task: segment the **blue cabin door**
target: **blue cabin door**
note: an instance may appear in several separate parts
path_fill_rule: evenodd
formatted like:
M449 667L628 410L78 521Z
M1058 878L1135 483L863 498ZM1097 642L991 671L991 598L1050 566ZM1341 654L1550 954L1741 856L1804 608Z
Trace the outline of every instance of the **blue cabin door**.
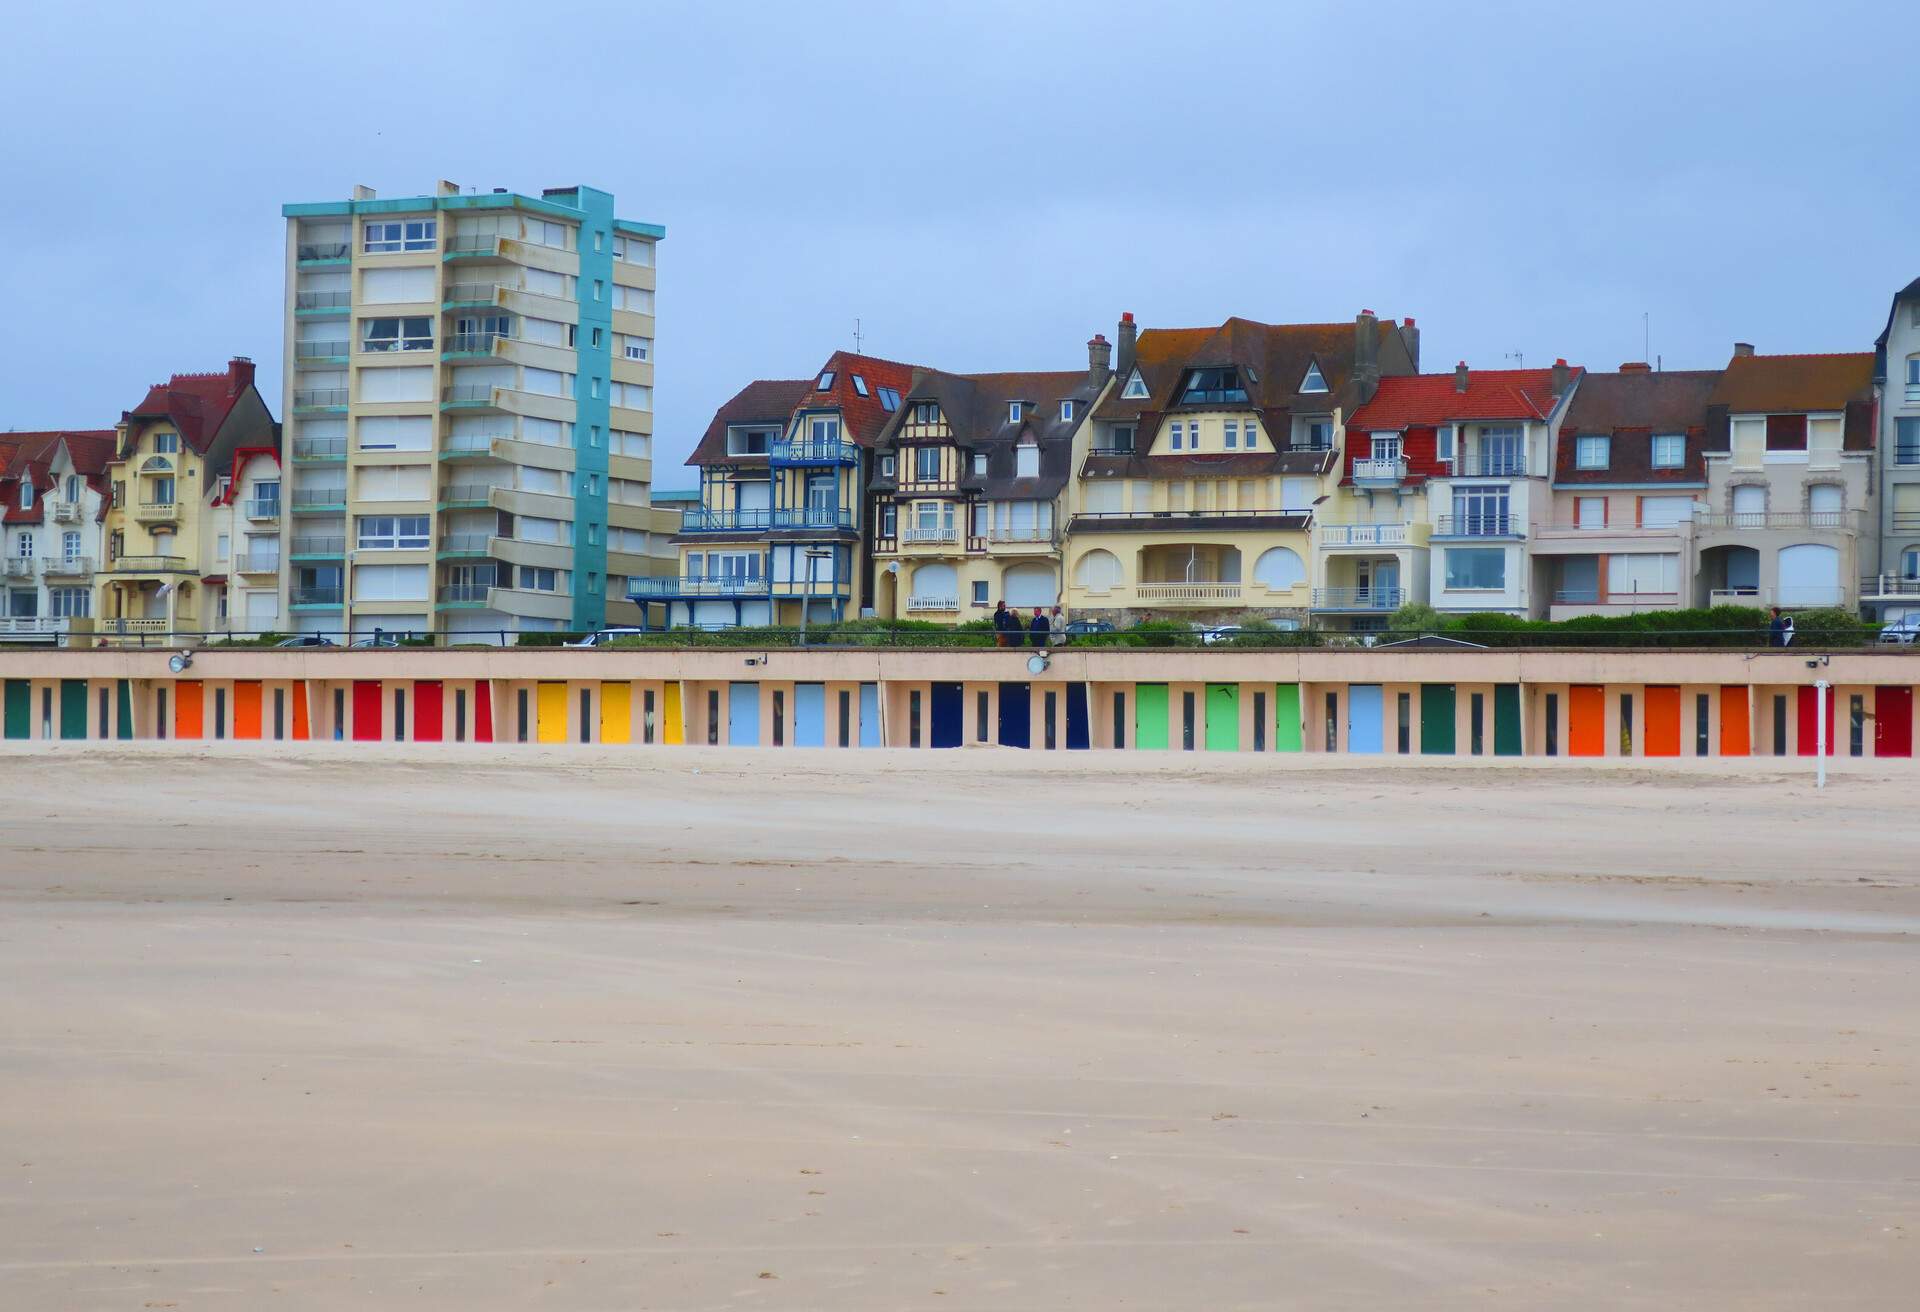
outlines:
M931 730L930 745L935 748L954 748L963 745L963 689L960 683L934 683L931 687Z
M998 724L997 741L999 745L1026 749L1031 747L1031 717L1032 695L1028 683L1001 682L998 686Z
M729 684L727 744L737 746L759 746L759 721L760 689L758 683L737 682Z
M1353 753L1377 754L1383 751L1383 688L1379 685L1350 685L1349 692L1348 750Z
M860 685L858 708L859 724L858 744L864 748L882 746L878 686L874 683L864 683Z
M796 685L794 691L794 715L793 744L800 747L824 747L826 740L826 685L819 683L802 683Z
M1068 750L1085 750L1090 748L1088 684L1078 682L1068 685L1066 692L1066 713L1067 717L1066 743Z

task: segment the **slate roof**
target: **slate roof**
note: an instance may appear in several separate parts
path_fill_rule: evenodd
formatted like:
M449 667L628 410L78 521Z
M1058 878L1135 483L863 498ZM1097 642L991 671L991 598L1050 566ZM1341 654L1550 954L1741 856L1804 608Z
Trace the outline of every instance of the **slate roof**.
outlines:
M882 452L897 450L898 433L916 402L938 402L963 461L959 488L989 499L1052 499L1071 477L1072 436L1085 421L1100 390L1085 369L1075 371L1013 372L962 375L933 370L916 370L899 415L894 416L876 447ZM1016 447L1025 439L1040 449L1039 475L1022 478L1017 473ZM875 475L873 489L884 492L895 487L896 478ZM988 464L985 476L972 473L974 454L985 453ZM1061 419L1062 401L1074 401L1073 419ZM1023 402L1020 422L1009 421L1011 404Z
M1587 373L1568 408L1556 452L1554 485L1631 484L1705 484L1704 460L1710 399L1722 376L1719 370L1653 372L1642 366L1613 373ZM1608 468L1583 470L1576 467L1576 436L1602 434L1611 436ZM1652 467L1652 439L1655 434L1681 434L1686 438L1684 464L1675 468Z
M814 383L809 379L757 380L746 385L716 411L704 433L685 463L692 465L719 463L765 463L765 457L728 457L726 450L726 429L732 425L768 425L783 429L800 399Z
M1711 397L1707 450L1728 450L1731 415L1739 414L1787 414L1837 411L1844 414L1843 451L1869 451L1874 448L1874 352L1784 355L1737 355L1729 361Z

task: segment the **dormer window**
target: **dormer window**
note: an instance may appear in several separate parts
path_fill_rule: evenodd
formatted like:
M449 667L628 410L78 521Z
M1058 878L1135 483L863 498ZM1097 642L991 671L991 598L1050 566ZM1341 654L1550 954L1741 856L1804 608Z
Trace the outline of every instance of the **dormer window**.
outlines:
M1023 411L1023 403L1016 401L1009 403L1008 414L1008 423L1017 424L1021 422Z
M851 381L858 396L865 397L870 396L868 385L863 376L856 374L851 376Z
M1071 422L1074 417L1075 404L1073 400L1069 399L1061 401L1060 408L1060 417L1062 421Z
M1039 447L1030 443L1024 443L1015 447L1016 459L1016 478L1034 478L1039 476Z
M22 510L32 509L34 491L32 483L24 477L20 482L19 497L19 503Z
M939 423L940 411L938 403L928 402L915 403L913 421L916 425L933 425Z
M986 452L975 452L972 457L972 471L975 476L983 478L988 475L988 457Z
M830 391L833 386L835 378L835 372L830 370L822 373L817 381L816 390L822 392Z
M1309 393L1326 392L1328 388L1324 378L1316 362L1311 362L1298 390L1302 393Z
M165 431L154 434L154 450L158 453L177 453L179 449L179 436L176 432Z
M1244 403L1249 399L1236 368L1197 368L1189 371L1180 398L1182 404L1214 404L1235 402Z
M896 457L890 454L880 457L880 470L882 477L890 478L895 475L896 463Z
M763 456L768 454L773 430L764 428L729 428L727 434L727 454L736 456L747 455Z
M1148 399L1149 395L1148 389L1140 372L1136 369L1130 375L1123 389L1122 395L1123 399Z

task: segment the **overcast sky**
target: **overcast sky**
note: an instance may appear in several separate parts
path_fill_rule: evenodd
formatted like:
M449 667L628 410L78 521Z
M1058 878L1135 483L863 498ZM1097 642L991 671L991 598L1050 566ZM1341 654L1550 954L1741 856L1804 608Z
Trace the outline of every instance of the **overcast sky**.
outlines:
M660 256L656 482L692 484L681 462L715 407L751 378L805 376L862 323L869 352L955 370L1081 368L1086 339L1131 309L1144 326L1346 319L1362 308L1420 320L1426 369L1568 359L1603 369L1642 355L1642 312L1667 368L1719 366L1737 338L1770 353L1870 349L1894 290L1920 274L1920 181L1911 154L1920 111L1911 4L1594 4L1557 17L1539 5L1206 3L734 4L716 3L206 4L202 3L10 7L0 48L0 151L11 198L0 215L0 428L108 427L151 381L251 354L278 408L284 202L343 199L357 182L390 196L424 194L437 179L523 191L583 182L615 193L620 215L667 225Z

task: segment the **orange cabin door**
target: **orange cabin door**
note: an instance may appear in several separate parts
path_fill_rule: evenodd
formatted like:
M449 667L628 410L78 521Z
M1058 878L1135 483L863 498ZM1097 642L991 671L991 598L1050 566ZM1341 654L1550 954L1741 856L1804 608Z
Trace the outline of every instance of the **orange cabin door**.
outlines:
M1723 686L1720 691L1719 707L1720 713L1720 754L1724 756L1745 756L1751 754L1751 738L1749 690L1746 686Z
M174 684L175 710L173 735L179 739L199 739L203 733L203 684L198 681L179 681Z
M307 740L310 735L307 698L308 694L304 681L296 681L290 685L289 696L292 702L292 737L296 740Z
M259 739L262 735L262 719L263 687L259 681L239 681L234 684L234 705L233 738L238 739Z
M1647 756L1675 757L1681 754L1681 693L1678 687L1648 686L1646 690L1646 734L1643 754Z
M1569 754L1573 756L1605 756L1605 703L1604 688L1597 686L1571 686L1569 690Z

